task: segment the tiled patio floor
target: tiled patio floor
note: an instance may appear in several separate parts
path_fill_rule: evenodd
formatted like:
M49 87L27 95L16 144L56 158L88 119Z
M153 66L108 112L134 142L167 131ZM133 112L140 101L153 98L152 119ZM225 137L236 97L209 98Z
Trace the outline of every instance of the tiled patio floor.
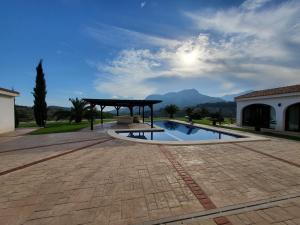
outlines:
M170 222L184 215L203 213L209 210L205 202L210 201L214 209L261 200L267 200L271 198L300 193L300 157L300 143L275 139L270 141L233 144L199 145L191 146L164 146L135 143L112 139L102 131L94 132L82 132L34 136L21 136L0 142L0 172L63 153L78 149L70 153L35 164L0 176L0 224L105 224L125 224L158 223L159 218ZM226 215L219 220L215 218L207 219L199 217L195 221L185 220L177 220L178 224L232 224L236 225L241 224L273 224L300 225L300 198L295 197L286 202L274 203L268 207L244 212L235 212L231 215ZM98 143L106 139L106 143ZM202 196L207 196L201 200Z

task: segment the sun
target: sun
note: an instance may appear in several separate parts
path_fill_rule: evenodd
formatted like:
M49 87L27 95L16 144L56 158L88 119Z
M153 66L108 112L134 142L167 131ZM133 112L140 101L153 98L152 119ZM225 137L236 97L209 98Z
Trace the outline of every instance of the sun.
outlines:
M181 54L181 57L180 57L183 64L183 65L190 66L196 64L197 60L198 60L198 56L199 56L197 52L196 51L192 51L190 52L185 52Z

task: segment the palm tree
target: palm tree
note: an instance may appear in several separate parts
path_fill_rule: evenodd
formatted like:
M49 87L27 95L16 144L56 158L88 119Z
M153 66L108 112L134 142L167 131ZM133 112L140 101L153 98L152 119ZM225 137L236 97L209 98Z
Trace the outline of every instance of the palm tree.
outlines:
M187 107L185 110L187 116L190 116L188 117L192 116L193 112L194 109L191 107Z
M65 120L69 118L70 120L71 115L71 111L69 110L58 110L60 111L56 111L53 115L53 117L57 120L55 121L61 120Z
M213 113L210 114L210 119L215 127L216 125L217 121L218 122L220 126L222 123L223 121L224 123L224 118L222 114L222 110L218 110L220 111L217 111Z
M73 106L72 105L71 110L70 121L76 120L75 121L76 123L80 123L87 112L88 109L87 102L84 101L84 100L76 98L74 99L70 98L69 100L70 100Z
M176 105L172 104L169 105L168 104L165 108L165 112L166 111L170 118L173 118L175 113L179 111L179 109Z

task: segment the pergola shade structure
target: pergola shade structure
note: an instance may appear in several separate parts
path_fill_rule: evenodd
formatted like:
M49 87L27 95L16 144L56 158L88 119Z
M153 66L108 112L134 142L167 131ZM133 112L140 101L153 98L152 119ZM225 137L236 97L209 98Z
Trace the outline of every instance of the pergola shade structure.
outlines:
M161 100L135 100L115 99L92 99L84 98L86 99L82 99L90 104L91 111L97 105L101 106L100 107L100 113L101 123L103 123L103 111L106 106L115 107L117 113L117 117L119 115L119 111L121 107L125 107L129 108L130 112L130 115L133 116L133 108L135 107L139 107L139 115L142 107L142 113L143 121L144 123L145 113L145 106L150 108L151 114L151 128L153 128L153 105L162 102ZM91 112L91 130L93 130L93 116Z

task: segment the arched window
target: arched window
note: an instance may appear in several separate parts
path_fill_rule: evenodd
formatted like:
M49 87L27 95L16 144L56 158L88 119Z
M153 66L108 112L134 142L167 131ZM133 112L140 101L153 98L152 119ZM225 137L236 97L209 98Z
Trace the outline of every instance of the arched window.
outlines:
M300 131L300 103L297 103L290 106L286 109L286 130L291 131Z
M274 129L276 124L276 114L275 109L271 106L264 104L252 104L247 106L243 109L242 116L242 125L245 126L250 126L264 128L269 128Z

